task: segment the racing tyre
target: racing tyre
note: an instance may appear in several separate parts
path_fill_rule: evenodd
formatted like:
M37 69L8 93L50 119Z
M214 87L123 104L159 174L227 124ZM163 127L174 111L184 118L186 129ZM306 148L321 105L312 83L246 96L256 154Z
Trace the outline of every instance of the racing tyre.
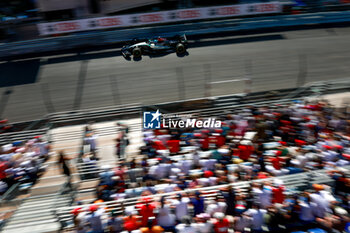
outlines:
M142 52L141 49L136 47L135 49L134 47L132 54L133 52L133 57L136 58L138 58L142 56Z
M181 54L186 52L186 48L185 47L182 43L178 43L176 46L176 53Z

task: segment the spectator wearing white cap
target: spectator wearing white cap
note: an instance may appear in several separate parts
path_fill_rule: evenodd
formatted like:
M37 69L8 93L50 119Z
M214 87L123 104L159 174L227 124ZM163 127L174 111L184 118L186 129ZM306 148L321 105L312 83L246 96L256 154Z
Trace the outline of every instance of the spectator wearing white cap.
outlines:
M209 214L203 213L196 216L197 221L195 225L196 231L196 232L201 233L212 233L214 231L214 227L212 219L211 219Z
M226 217L225 219L225 214L220 212L218 212L214 214L214 219L215 217L216 221L214 224L214 232L217 233L228 233L229 228L230 224L228 219Z
M183 216L182 219L182 223L177 225L176 228L176 232L179 233L195 233L196 231L196 229L195 224L191 223L191 218L188 216Z
M215 213L226 213L227 205L225 201L220 197L218 196L217 195L216 200L211 200L207 206L205 212L211 216L214 216Z

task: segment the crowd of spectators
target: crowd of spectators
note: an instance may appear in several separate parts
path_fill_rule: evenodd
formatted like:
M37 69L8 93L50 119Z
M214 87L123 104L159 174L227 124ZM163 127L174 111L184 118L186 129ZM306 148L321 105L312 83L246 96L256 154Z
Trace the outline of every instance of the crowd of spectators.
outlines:
M110 220L90 232L102 232L108 225L110 232L169 232L227 232L230 228L242 233L249 229L255 232L262 232L262 226L266 226L269 231L289 232L284 227L290 223L298 222L311 228L314 224L327 229L345 229L344 223L348 220L350 183L346 172L333 169L350 164L349 113L335 109L326 102L308 103L297 102L286 106L250 107L235 113L220 117L222 124L220 128L206 129L191 129L185 128L148 130L144 132L145 145L141 149L141 157L129 160L120 160L116 167L103 166L96 194L99 201L121 200L125 198L188 190L217 185L228 185L234 182L276 177L274 182L253 183L247 192L236 192L232 189L224 190L213 200L204 200L201 193L187 193L174 199L166 198L153 202L148 199L142 200L142 204L131 209L125 209L125 218L113 214ZM284 186L278 176L314 170L326 169L335 180L336 187L332 189L323 185L315 185L312 192L305 192L297 196L288 196ZM103 219L104 209L92 204L90 211L75 210L75 222L79 232L89 232L87 226L94 228L96 217ZM115 222L119 226L112 231Z
M8 132L10 132L13 127L8 121L8 119L4 119L0 120L0 134Z
M47 159L49 155L50 150L50 146L48 142L44 140L42 136L39 136L27 141L17 141L10 144L7 144L0 147L0 195L4 194L10 187L16 183L20 183L20 189L27 189L35 183L39 176L43 173L44 169L43 164Z
M230 185L220 189L215 196L209 197L198 191L154 198L150 198L149 192L145 191L136 206L129 206L117 211L115 209L111 210L100 200L88 206L77 207L72 212L76 229L78 233L92 232L96 233L105 232L142 233L146 232L153 233L167 232L190 233L264 232L305 232L344 232L349 229L350 216L349 179L339 179L340 170L331 170L330 174L338 183L334 189L326 185L314 184L311 189L294 195L284 195L284 187L278 179L273 182L252 183L248 193L233 189Z

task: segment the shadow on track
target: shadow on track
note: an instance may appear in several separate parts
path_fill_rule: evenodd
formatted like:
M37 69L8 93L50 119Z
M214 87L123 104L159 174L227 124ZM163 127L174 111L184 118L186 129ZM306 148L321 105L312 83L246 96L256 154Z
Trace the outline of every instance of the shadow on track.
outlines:
M144 54L140 57L134 58L136 57L130 56L123 56L124 59L128 61L133 61L137 62L142 60L142 57L148 57L152 59L153 58L157 58L164 57L171 54L174 54L174 52L161 52L163 53L153 54ZM185 52L181 54L176 53L177 57L184 57L189 55L188 51Z
M274 34L272 35L253 36L247 37L232 38L222 39L213 40L203 41L199 41L192 43L189 44L189 48L193 48L209 46L214 46L231 44L242 43L258 42L260 41L279 40L284 39L284 37L282 35L278 34Z
M225 38L213 39L206 41L202 41L190 42L188 46L189 48L193 48L211 46L239 43L245 43L261 41L274 40L280 40L285 38L279 34L271 34L273 35L251 36L235 38ZM106 58L118 56L122 56L121 50L116 50L117 48L116 46L113 51L104 51L85 54L84 51L75 51L78 53L75 55L67 56L47 59L47 64L52 64L56 63L76 61L96 59L102 58ZM170 54L165 52L165 54L153 55L145 55L153 58L162 57ZM179 57L187 56L188 54L180 55ZM188 39L191 40L191 38Z
M3 118L1 117L4 111L9 99L10 95L11 93L12 95L12 90L10 89L8 89L4 91L0 99L0 118Z
M142 60L142 56L138 57L133 57L133 61L138 62ZM128 60L128 59L127 58L127 60ZM130 58L130 60L131 60L131 59Z
M40 59L30 59L32 60L19 61L15 61L5 62L0 64L0 87L7 87L11 86L28 84L35 83L37 80L38 73L40 66Z

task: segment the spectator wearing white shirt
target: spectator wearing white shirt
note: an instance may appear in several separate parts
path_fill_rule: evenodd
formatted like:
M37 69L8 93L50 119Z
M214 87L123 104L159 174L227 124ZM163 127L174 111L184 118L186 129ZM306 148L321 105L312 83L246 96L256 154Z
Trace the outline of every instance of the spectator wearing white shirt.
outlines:
M316 204L315 209L316 217L320 217L323 218L326 214L329 209L329 203L323 196L320 191L324 189L324 187L323 186L318 184L314 184L313 187L316 191L315 193L310 194L310 198L312 202Z
M169 231L173 232L175 229L175 223L176 225L175 216L171 213L170 206L167 204L165 204L165 200L164 195L161 199L160 204L161 204L159 210L158 208L157 222L165 231Z
M177 225L176 228L176 232L179 233L194 233L198 232L196 230L195 224L191 223L191 218L188 216L183 216L182 221L182 223Z
M246 228L247 230L252 224L252 218L245 214L243 214L234 218L234 230L240 232L246 232Z
M195 227L197 231L195 232L202 233L212 233L214 229L213 228L213 223L211 219L210 220L210 215L206 214L207 213L203 213L196 216L197 220Z
M175 207L175 213L176 219L179 223L180 222L182 217L186 215L188 215L188 204L190 201L190 199L186 197L182 197L181 193L180 195L179 193L177 196L177 199L173 201L172 205Z
M89 146L89 152L93 153L94 156L96 156L97 146L97 141L96 143L97 138L98 137L91 132L87 132L89 133L86 133L86 135L84 139L84 144Z
M300 202L299 204L300 208L300 212L299 217L305 224L308 224L315 220L315 217L317 213L317 205L313 202L311 200L310 196L308 195L304 198L305 200Z
M227 205L224 201L224 200L219 198L219 196L217 196L216 199L216 201L213 200L207 205L206 212L208 214L211 216L214 216L214 214L219 212L224 214L226 213Z
M158 165L157 174L160 179L166 178L170 174L171 164L163 163L162 163Z
M262 227L264 223L264 215L268 212L264 209L259 208L258 203L253 203L252 206L252 208L248 209L244 214L251 217L252 221L252 223L251 228L253 232L262 232Z
M87 231L86 213L87 212L82 211L82 208L78 207L71 211L71 214L73 214L73 221L76 228L76 233L86 233Z
M180 163L180 167L179 167L184 174L189 174L189 172L193 164L192 160L183 160L178 163Z
M267 185L260 184L260 186L258 187L253 187L252 192L253 190L253 194L258 203L260 203L261 208L265 208L264 209L271 205L272 195L272 189L269 185L265 184Z

